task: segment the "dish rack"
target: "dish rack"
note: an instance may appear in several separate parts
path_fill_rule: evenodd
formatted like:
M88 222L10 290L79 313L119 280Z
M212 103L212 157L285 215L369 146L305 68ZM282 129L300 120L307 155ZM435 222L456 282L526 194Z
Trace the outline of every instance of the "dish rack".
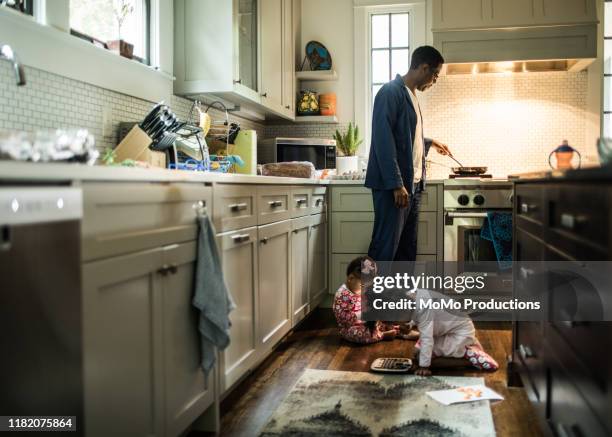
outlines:
M215 154L210 156L210 170L214 172L228 173L233 169L235 162L229 159L229 146L235 139L240 129L239 123L230 122L229 111L225 105L220 101L214 101L206 106L205 110L201 110L201 101L195 100L191 107L188 118L189 123L202 129L202 133L204 140L208 139L223 143L225 143L224 149ZM214 119L210 116L209 111L214 106L225 114L225 119ZM194 115L197 115L197 119L194 124Z

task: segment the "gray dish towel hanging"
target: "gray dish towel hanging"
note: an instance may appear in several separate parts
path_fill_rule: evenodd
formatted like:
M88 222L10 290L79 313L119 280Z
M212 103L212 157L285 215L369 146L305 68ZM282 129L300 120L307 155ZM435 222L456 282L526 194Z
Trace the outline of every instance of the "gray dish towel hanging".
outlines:
M199 230L197 262L195 284L195 292L192 303L200 312L199 323L198 327L201 339L202 367L206 374L213 368L216 360L215 348L222 352L229 344L230 340L229 332L230 326L229 314L236 306L229 292L225 283L220 260L215 241L215 230L207 215L202 212L198 217Z

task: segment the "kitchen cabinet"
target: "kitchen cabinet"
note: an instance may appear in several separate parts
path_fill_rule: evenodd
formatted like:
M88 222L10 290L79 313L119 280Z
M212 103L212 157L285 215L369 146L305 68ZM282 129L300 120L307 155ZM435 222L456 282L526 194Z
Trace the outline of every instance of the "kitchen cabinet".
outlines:
M221 184L216 184L214 190L214 222L217 232L224 232L238 229L251 227L257 225L257 191L255 186L243 185Z
M597 34L598 22L595 0L517 0L510 2L503 0L434 0L432 5L433 23L433 44L442 54L447 64L483 62L522 61L538 61L539 69L580 71L597 57L598 34ZM526 66L535 70L538 66Z
M215 402L214 378L206 378L200 366L200 342L197 327L198 314L191 304L196 254L196 242L187 242L83 264L83 328L86 432L92 436L124 435L147 436L177 436L183 432Z
M175 94L203 100L215 96L256 112L294 120L294 48L296 37L294 26L294 0L229 0L220 2L216 0L177 0L174 4L175 21L174 56Z
M231 343L221 354L221 386L223 391L227 390L257 363L259 310L258 249L257 227L252 227L218 235L217 240L221 257L222 267L227 286L237 307L230 314L231 325L230 332Z
M291 321L292 327L297 325L309 312L310 297L309 282L309 268L312 261L310 254L310 233L311 221L310 217L304 217L291 220L291 227L292 229L291 238Z
M285 220L290 219L293 213L293 209L291 203L292 191L291 187L281 186L258 186L257 191L258 225L262 225Z
M208 206L212 205L212 187L199 184L179 183L174 184L91 182L83 183L84 212L81 234L82 260L87 261L148 249L178 242L195 240L197 234L194 206L201 202Z
M294 117L295 113L296 91L296 82L295 73L296 67L295 52L296 36L298 24L296 21L296 11L299 5L293 0L282 0L282 82L282 110L290 118Z
M166 436L178 436L190 426L215 400L215 369L206 377L201 367L201 340L198 330L199 312L192 304L197 255L197 245L195 241L188 243L164 247L162 251L162 265L168 267L162 269L161 320L162 318L164 396L165 424Z
M179 95L191 96L212 93L236 102L244 102L258 105L261 101L258 88L258 80L255 80L258 42L258 0L247 1L231 0L221 2L214 0L176 0L174 4L175 31L174 46L174 74L176 78L173 91ZM241 73L247 74L243 79Z
M455 29L472 29L496 26L504 27L521 26L552 25L591 22L597 21L596 14L595 2L591 0L517 0L510 2L503 0L433 0L433 31Z
M367 254L371 239L374 220L374 211L371 191L363 186L330 186L331 208L330 221L329 225L330 239L329 251L330 267L328 275L328 290L335 291L344 281L346 268L349 262L358 256ZM443 187L442 183L429 182L426 189L422 194L418 221L417 254L417 260L431 262L442 261L443 255Z
M145 435L176 436L183 432L216 401L214 378L206 379L200 367L199 337L197 333L197 315L191 305L196 252L197 223L194 207L212 205L212 188L203 184L105 183L83 183L84 218L81 226L83 314L85 399L87 435Z
M328 290L327 285L328 254L327 247L327 226L325 214L317 214L310 217L311 222L308 243L308 273L309 295L309 311L311 311L319 305L324 298Z
M259 245L259 252L258 256L259 262L259 290L257 303L259 307L258 346L260 353L267 353L291 328L291 304L289 300L289 291L291 286L290 265L291 221L287 220L280 222L258 227Z
M284 56L283 49L283 0L264 0L260 2L261 14L261 92L262 104L277 112L283 112L283 60Z
M517 265L513 270L514 298L540 301L548 318L544 321L517 317L513 325L513 351L509 385L515 382L518 375L543 427L559 435L610 435L612 424L608 409L612 402L612 394L609 389L612 379L610 368L612 364L612 326L610 322L591 321L597 312L584 310L594 301L597 309L601 308L602 288L593 277L576 279L576 265L589 266L588 260L603 261L612 258L612 229L611 225L612 187L609 177L598 180L589 178L590 170L577 172L581 179L525 181L520 180L515 183L513 223L513 258ZM546 274L537 271L540 262L545 262ZM572 295L576 303L570 305L562 299Z
M90 263L83 265L83 327L85 414L86 436L130 435L139 436L163 435L164 414L163 383L163 350L161 310L162 284L159 270L162 266L162 248L155 249Z

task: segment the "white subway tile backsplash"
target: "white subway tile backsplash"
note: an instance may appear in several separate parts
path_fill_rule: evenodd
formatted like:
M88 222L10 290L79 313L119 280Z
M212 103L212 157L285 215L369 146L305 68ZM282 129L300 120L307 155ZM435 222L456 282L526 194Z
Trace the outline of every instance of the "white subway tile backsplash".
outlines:
M39 70L26 67L27 86L17 88L14 83L14 77L9 63L1 62L0 67L0 128L7 129L34 131L40 129L69 128L87 128L96 138L96 145L101 150L107 147L114 147L117 142L117 133L120 122L136 122L141 120L151 108L153 103ZM182 121L187 118L192 101L173 95L169 106ZM263 135L264 128L263 124L232 116L232 121L237 121L243 129L257 129L259 137ZM102 137L103 110L106 106L111 109L112 129L110 135ZM214 119L223 116L218 110L210 109Z
M509 174L548 169L548 154L565 139L581 153L584 158L594 160L596 155L595 144L585 144L585 134L587 79L587 72L553 72L549 73L523 73L506 75L492 74L444 76L427 92L419 94L423 115L425 135L448 144L456 157L466 165L486 165L494 176L505 176ZM266 137L316 137L331 138L336 128L343 132L348 125L293 124L281 123L265 125L264 133ZM445 178L455 162L432 151L430 158L429 176L435 178Z

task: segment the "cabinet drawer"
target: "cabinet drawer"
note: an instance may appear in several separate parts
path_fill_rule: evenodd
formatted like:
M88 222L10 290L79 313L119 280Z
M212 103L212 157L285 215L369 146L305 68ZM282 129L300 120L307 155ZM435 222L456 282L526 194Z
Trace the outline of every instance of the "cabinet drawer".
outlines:
M217 233L254 226L257 224L256 198L257 191L255 186L244 185L240 186L236 185L223 185L219 184L214 186L214 220Z
M84 215L82 226L82 259L88 261L194 239L197 235L196 211L194 207L201 201L210 209L212 202L212 188L199 184L117 183L83 183Z
M521 184L517 184L515 187L514 204L516 215L516 217L541 226L544 220L544 207L543 190L542 186L527 185Z
M428 185L425 190L421 194L421 198L419 208L420 211L438 211L438 185Z
M292 213L290 204L291 194L291 188L283 186L259 186L257 189L257 196L258 224L261 225L289 219Z
M547 389L546 372L543 345L542 347L543 327L542 322L517 322L515 330L517 349L515 355L520 364L524 383L527 389L527 393L533 403L545 405Z
M604 260L609 258L608 247L610 232L610 202L608 192L600 186L590 185L582 185L578 186L551 186L546 190L549 212L549 221L548 225L551 233L550 237L552 245L580 260Z
M310 211L312 192L312 187L295 187L291 189L291 218L299 217L308 215L311 213Z
M336 211L341 212L345 211L366 212L373 212L373 204L371 190L364 187L349 187L335 186L331 188L332 201L332 211Z
M567 372L563 367L562 363L558 363L551 371L550 384L550 398L549 402L550 412L549 424L555 435L562 436L577 436L602 437L610 435L610 429L606 430L595 414L591 409L589 405L573 383L575 376Z
M311 200L311 214L316 214L325 213L327 206L327 187L314 187L313 190Z
M360 254L367 253L371 239L374 218L374 214L369 212L341 212L339 213L333 213L331 218L332 226L332 252L339 253L351 253Z

